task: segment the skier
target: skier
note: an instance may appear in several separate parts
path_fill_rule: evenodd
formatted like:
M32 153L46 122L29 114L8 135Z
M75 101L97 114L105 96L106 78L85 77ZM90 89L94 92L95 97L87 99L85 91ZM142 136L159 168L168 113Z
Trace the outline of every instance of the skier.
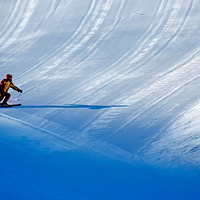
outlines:
M12 79L13 78L11 74L6 74L6 79L3 79L0 84L0 103L3 99L2 106L8 106L8 104L7 103L11 96L10 92L9 94L8 91L10 87L18 92L22 93L23 91L17 87L13 84Z

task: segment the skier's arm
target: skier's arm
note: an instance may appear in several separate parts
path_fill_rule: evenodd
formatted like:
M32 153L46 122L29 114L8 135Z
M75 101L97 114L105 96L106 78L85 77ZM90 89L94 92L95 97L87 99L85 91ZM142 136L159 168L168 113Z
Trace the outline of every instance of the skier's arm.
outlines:
M11 83L10 87L18 92L22 92L20 93L24 92L16 86L11 82Z

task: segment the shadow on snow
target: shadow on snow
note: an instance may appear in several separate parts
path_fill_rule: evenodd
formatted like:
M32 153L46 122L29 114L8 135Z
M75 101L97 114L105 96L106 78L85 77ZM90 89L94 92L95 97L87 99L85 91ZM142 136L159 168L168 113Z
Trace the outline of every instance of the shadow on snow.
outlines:
M113 108L128 107L125 105L112 105L108 106L100 105L84 105L74 104L71 104L67 105L23 105L17 108L63 108L61 109L66 108L66 109L71 108L79 108L94 109L100 109Z

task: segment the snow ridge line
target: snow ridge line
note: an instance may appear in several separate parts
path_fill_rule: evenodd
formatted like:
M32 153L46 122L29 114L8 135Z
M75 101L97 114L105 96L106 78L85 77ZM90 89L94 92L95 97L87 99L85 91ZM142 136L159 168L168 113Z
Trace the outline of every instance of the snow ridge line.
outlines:
M179 22L179 23L176 27L176 29L172 35L163 46L160 50L154 53L150 58L145 61L142 62L138 67L138 68L148 63L153 59L159 55L173 40L177 38L177 37L181 32L185 26L187 19L194 4L194 1L196 0L190 0L192 1L187 1L188 5L188 6L185 7L188 8L183 16ZM153 46L159 41L152 41L152 43L149 48L150 49L146 49L143 51L149 51L153 49ZM176 13L172 13L171 16L172 20L171 21L173 24L173 20L176 15ZM132 59L131 64L137 63L138 58L137 57L135 61L133 60ZM163 32L160 36L160 40L161 39ZM181 2L177 2L178 6L180 3ZM169 26L169 24L166 25ZM157 33L156 35L158 35ZM135 72L135 69L134 70Z
M118 10L113 23L112 25L107 32L102 35L93 45L94 46L89 47L89 49L90 51L98 47L96 46L103 40L104 40L109 37L114 30L117 26L119 23L121 19L120 18L122 15L124 10L127 3L127 0L122 0L122 2L121 2L119 10Z
M121 128L115 132L117 132L129 124L144 113L145 111L151 107L152 107L164 100L170 96L175 93L179 90L193 81L199 78L200 76L200 74L196 75L198 76L193 77L187 81L186 81L179 85L174 89L169 92L165 95L155 101L152 101L152 103L149 103L145 109L137 114L138 115L133 116L135 117L133 118L125 124L124 125L123 127L119 127Z
M168 123L163 127L162 128L149 142L145 144L145 146L138 150L138 153L143 151L149 147L147 146L150 146L152 142L157 140L163 133L167 132L167 130L181 118L188 113L195 107L200 103L199 99L198 101L194 103L189 107L186 109L185 109L176 116ZM200 72L199 74L182 84L178 86L176 90L173 91L174 94L179 88L179 87L181 88L190 83L194 81L199 79L200 77ZM198 64L196 66L198 69ZM192 69L190 68L190 70L194 70Z
M101 83L98 82L98 85L100 85L100 88L95 90L95 94L97 92L107 85L111 84L114 81L123 76L124 75L119 75L119 77L115 76L112 75L119 72L118 71L120 71L120 69L116 70L117 72L113 71L111 74L107 67L107 69L106 70L97 74L95 74L95 77L99 75L100 74L103 74L101 75L106 77L104 78L106 79L101 78ZM119 66L119 64L124 62L130 62L126 60L130 59L129 58L133 49L133 47L129 52L124 55L117 61L110 66L109 69L113 67L114 65L118 65ZM145 31L144 35L142 35L140 40L142 41L142 38L145 37L147 36L145 35L149 35L149 31L153 32L152 31L153 28L154 32L156 32L156 30L155 30L164 19L162 17L160 20L160 23L156 23L153 25L151 24L149 28ZM163 1L162 2L159 7L157 11L156 15L159 15L165 7ZM104 112L105 114L107 111L103 111L97 116L102 116ZM93 92L88 94L88 90L87 92L87 96L93 96L92 93L94 94ZM105 75L105 71L107 71L113 77L111 77L107 74ZM98 88L96 87L98 86L94 85L94 81L92 85L91 84L92 89L93 87ZM91 121L96 121L97 117L94 117L96 118ZM117 112L113 109L111 110L115 113ZM112 117L107 118L106 116L107 121L108 119L112 119ZM102 86L102 82L105 82L104 86L103 84ZM124 68L119 67L121 68L124 72ZM121 100L117 102L120 103L121 103ZM104 125L104 129L105 127L105 123L103 123ZM145 43L146 43L149 41L147 40ZM74 88L70 89L73 90L74 90ZM80 101L80 99L76 100L79 101ZM127 57L126 59L123 57ZM150 35L149 38L151 37ZM129 73L128 71L127 74ZM86 97L81 97L84 98ZM155 24L155 28L154 26ZM86 81L88 81L87 79ZM106 124L108 124L107 122ZM101 128L103 128L102 126ZM87 128L86 130L88 130ZM109 112L110 114L110 111Z
M126 66L132 64L136 64L138 60L142 60L144 58L147 53L147 49L149 45L152 41L152 39L151 39L153 36L157 36L157 31L160 31L160 29L163 25L167 17L168 18L169 18L171 14L168 10L169 9L171 4L167 1L162 0L160 3L159 7L158 7L156 15L153 17L155 18L160 15L162 15L161 16L157 22L156 20L153 24L151 23L150 25L141 37L137 40L136 44L134 44L134 49L136 45L136 47L138 47L135 51L132 47L133 52L129 51L127 55L124 55L128 58L120 60L120 65L124 65ZM165 15L162 13L166 13ZM136 60L136 62L133 61ZM153 19L152 21L154 21ZM147 44L147 48L146 46Z
M85 30L80 38L76 38L76 45L75 43L68 46L64 51L64 53L60 60L53 63L54 68L62 63L63 61L66 62L72 54L76 52L80 49L85 47L84 46L93 36L98 31L104 20L112 5L113 1L114 0L107 0L104 4L100 5L96 6L94 13L92 17L91 24L90 23L88 27L85 27ZM46 71L43 72L46 73ZM103 5L103 7L101 6Z
M183 22L180 24L184 24L181 26L180 32L179 29L178 28L176 32L179 33L180 33L181 29L182 30L185 24L187 17L189 16L189 12L191 11L194 0L190 2L190 5L186 15L187 16L183 18L186 19L181 21ZM163 82L161 81L169 75L169 74L166 74L164 75L155 81L154 84L157 84L159 82ZM142 89L147 88L149 88L153 86L153 83L150 84L152 85L148 85L142 88ZM179 68L176 68L176 70L178 70L183 67L185 66L181 65L180 64ZM197 75L197 76L191 79L192 80L188 82L190 82L195 79L199 77L199 75ZM177 90L181 88L181 87L185 85L184 83L179 87L178 85ZM171 40L175 38L174 36L170 39L170 43L171 41ZM172 73L176 71L172 70L170 74L172 74ZM151 90L147 89L145 89L149 91ZM132 95L135 96L135 95L136 94ZM187 64L186 62L185 65ZM186 84L188 83L187 81ZM168 94L167 96L169 96ZM131 96L130 98L132 98ZM163 97L162 99L164 99ZM141 91L141 88L140 89ZM127 99L126 100L127 102Z
M144 58L147 53L145 53L144 55L143 53L142 60L141 58L142 62L143 63L138 63L140 64L136 67L138 68L131 69L131 67L134 63L133 64L132 56L124 61L122 62L125 62L120 64L123 66L127 66L125 67L129 70L127 72L122 74L123 75L119 75L119 77L115 77L114 79L109 78L109 81L105 81L107 86L108 84L112 83L111 82L116 80L135 71L141 67L146 64L151 60L155 58L156 54L154 55L146 61L142 61L145 60ZM153 30L155 35L157 36L156 31L158 31L159 30L161 25L162 25L162 23L165 19L165 17L163 17L162 19L161 17L160 23L156 23L158 24L158 28ZM141 45L141 52L143 48L147 48L145 46L145 44L148 44L150 39L152 36L152 34L150 34L150 35L147 39L149 40L145 40L143 44ZM173 35L169 42L171 42L173 38L175 38L176 33L175 35ZM164 50L163 49L163 47L160 51L159 49L159 53ZM179 27L178 25L177 32L179 32ZM140 50L139 50L133 55L138 54L136 53L140 51ZM171 15L173 19L174 17L174 16L170 14L170 17ZM139 53L136 57L137 60L138 58ZM184 20L183 20L184 22L186 21ZM105 86L106 85L102 86L105 87ZM124 67L123 70L124 72ZM113 77L113 72L112 75ZM189 10L191 10L190 8ZM129 69L130 67L130 71ZM125 63L126 62L128 63Z
M129 164L134 164L133 160L132 153L129 152L121 148L106 142L90 136L85 133L80 132L71 130L61 125L57 125L59 127L55 127L56 123L53 123L53 127L48 123L50 129L58 129L63 130L59 133L61 134L57 134L52 131L47 130L48 127L44 128L35 125L25 121L25 120L20 119L4 114L0 113L0 117L1 116L5 118L19 123L38 131L42 132L43 134L48 135L53 138L58 142L63 145L71 146L73 148L80 148L82 147L87 149L89 148L93 150L94 152L125 162ZM26 114L25 118L29 119L30 115ZM47 121L49 120L46 120L41 118L40 120ZM19 110L18 108L18 112L20 112Z
M52 4L51 5L50 9L45 18L41 23L41 24L38 28L37 33L40 33L43 29L45 26L48 20L49 22L50 20L54 15L59 7L61 2L61 0L54 0ZM69 2L70 4L70 1Z
M156 134L147 142L146 142L144 146L143 146L139 149L138 149L136 153L137 155L142 154L153 144L151 143L157 142L160 136L162 136L162 134L167 132L168 129L172 129L170 127L174 124L185 115L188 113L194 108L198 105L200 104L200 101L198 101L189 108L186 110L185 110L177 116L174 120L170 121L170 123L165 126Z
M120 20L120 17L126 4L127 0L123 0L120 5L120 7L117 13L114 21L111 27L99 38L97 38L93 45L90 47L91 46L87 46L87 44L89 41L90 40L84 41L84 45L82 45L82 47L77 50L82 50L82 53L81 53L77 56L75 58L67 59L67 65L68 65L72 68L76 67L77 68L79 67L81 63L82 63L93 54L102 40L104 40L109 37L109 36L114 30L117 26ZM112 5L113 1L108 1L107 12L103 13L105 18ZM94 27L91 31L91 33L86 33L92 38L95 33L93 30L97 29L97 28ZM100 25L102 24L104 19L101 18L103 17L99 17ZM62 73L60 74L64 73L62 72L63 68L60 73ZM76 62L74 65L74 61L76 61ZM87 55L84 54L88 53L87 54ZM82 55L83 53L84 55L84 56Z
M101 76L101 77L101 81L98 81L97 84L101 87L100 89L105 86L101 83L106 81L107 85L111 82L112 82L113 78L110 77L111 73L113 77L113 73L116 73L116 71L120 73L122 69L124 72L124 68L121 67L122 65L126 67L126 65L122 62L125 62L127 58L125 57L129 57L132 53L132 52L135 47L133 47L124 55L111 65L106 68L105 70L101 70L101 71L95 74L90 78L90 77L86 80L75 86L70 88L70 89L65 92L64 92L60 95L64 95L70 92L71 91L76 91L77 89L81 91L84 91L85 85L92 85L93 87L97 88L97 86L94 81L95 78L99 80L99 76ZM155 23L154 25L150 25L146 31L145 32L145 36L149 34L149 31L152 31L153 28L156 28L158 25L158 23ZM74 96L74 99L71 99L71 101L76 102L80 101L81 98L85 99L85 95L80 98L80 94L79 92L79 96ZM162 12L163 6L164 8L164 3L159 6L159 7L156 14L157 15ZM127 2L122 2L120 9L122 9L122 12L125 7ZM88 92L87 90L87 96L91 95L92 93L93 92L89 93ZM120 22L120 19L118 19L117 18L116 23ZM115 72L113 72L113 67L116 66L115 68ZM115 76L114 80L118 79ZM106 77L104 80L102 77ZM93 83L91 84L89 82L89 81ZM111 69L112 71L112 73L110 71ZM155 25L155 27L153 26ZM120 18L120 15L119 16ZM83 89L80 89L81 88Z
M8 20L6 22L1 30L0 35L0 45L2 45L4 41L5 41L7 36L10 35L10 34L16 25L16 24L18 24L13 22L18 21L17 19L22 15L18 16L15 16L19 13L20 14L22 13L19 11L18 10L20 6L20 10L24 10L23 9L24 7L22 3L21 5L21 0L17 0L14 5L13 4L14 9L9 16ZM15 20L14 19L15 17Z
M15 30L13 30L13 32L12 37L7 40L7 42L3 42L5 43L1 46L0 51L1 51L5 49L11 45L17 38L19 35L23 30L26 26L32 15L35 9L38 2L38 0L29 0L29 5L28 3L26 11L24 14L23 12L22 21L21 20L17 21L19 22L18 28Z
M185 66L185 70L188 70L188 72L181 68L179 71L174 71L176 72L171 73L171 77L176 77L172 74L174 73L179 74L182 72L184 74L188 74L188 79L185 80L180 84L163 96L162 96L155 101L154 99L146 105L145 103L145 108L139 112L132 118L127 121L127 118L125 124L119 128L115 130L112 135L116 134L118 132L130 124L135 120L141 116L143 114L149 109L169 97L173 94L174 94L179 90L192 82L196 80L200 77L200 73L198 74L194 77L192 76L191 78L189 75L189 71L193 71L196 69L198 69L198 66L193 66L189 68L187 67L189 66ZM159 88L156 89L157 86L158 88L161 84L162 80L160 80L160 83L156 83L155 85L149 85L149 88L155 88L152 90L147 88L146 91L145 96L143 95L144 93L142 90L141 94L141 98L136 96L140 94L135 94L130 97L131 99L135 99L134 102L134 104L141 99L142 96L143 100L145 97L146 96L150 96L153 91L157 91ZM129 109L128 112L136 113L133 111L137 108L134 108L138 105L135 105L135 107ZM107 112L106 119L106 124L110 124L108 123L108 119L109 119L107 115L109 115L112 113ZM178 115L178 119L185 111L185 110ZM164 85L168 85L169 81L170 83L170 78L167 83L164 83ZM105 122L102 121L102 124L104 124L104 129L105 127ZM102 119L103 121L105 116L100 116L102 117L101 121ZM98 129L101 129L103 127L98 127ZM126 100L122 103L127 103ZM111 121L112 120L114 119L110 117ZM166 129L165 127L162 129ZM125 114L124 112L123 115ZM173 82L172 80L171 82ZM120 112L119 114L121 114ZM126 113L126 110L125 111ZM167 126L168 128L168 125Z
M91 96L93 92L91 88L95 88L95 92L97 91L97 87L99 87L99 90L108 85L114 80L114 81L118 78L120 78L113 74L122 74L121 72L122 70L124 75L124 71L126 67L129 70L130 67L132 67L125 62L131 62L128 60L130 55L132 54L134 48L131 48L130 50L115 62L104 70L103 70L84 81L79 85L74 86L76 87L69 88L71 89L65 92L68 93L70 92L68 91L74 91L77 89L83 91L85 91L84 88L87 88L87 96ZM152 24L145 32L145 36L151 32L152 32L152 29L157 28L159 24L160 23L155 23L155 28ZM93 86L90 88L91 92L89 94L88 87L85 87L85 85L89 85ZM84 95L80 98L80 93L78 101L82 100L81 99L86 97L84 92ZM156 15L161 12L162 6L161 8L159 7L158 11L156 14ZM97 79L98 80L95 85L95 79ZM76 95L73 99L77 99ZM114 72L112 69L114 68L115 70ZM130 71L128 71L127 74L131 72ZM99 77L101 76L101 78L99 81ZM111 70L113 71L111 73L110 69ZM92 84L89 83L89 81L92 83ZM125 67L120 67L123 66Z
M71 37L69 40L68 40L61 46L52 53L42 57L40 61L32 67L30 68L20 75L17 77L20 78L24 76L24 75L28 76L30 72L34 71L32 70L37 70L38 67L40 67L41 71L43 66L44 70L47 68L53 68L54 66L53 67L44 65L46 62L50 63L57 62L52 60L57 60L57 56L60 54L62 54L66 47L66 45L68 49L69 47L67 46L73 46L73 44L74 40L78 40L76 39L83 36L81 35L84 30L84 27L89 24L90 24L91 17L93 14L95 10L95 7L97 3L97 0L92 0L90 5L88 11L75 32ZM31 75L30 76L31 78Z
M158 13L160 13L161 11L160 9ZM162 19L162 21L165 19ZM113 79L116 80L116 78ZM109 84L107 83L107 84ZM79 99L79 100L81 100ZM160 8L161 9L161 8Z
M84 60L82 57L82 54L79 54L79 56L81 60L79 61L77 61L78 58L76 57L75 59L77 64L74 67L73 66L74 64L73 63L74 59L70 59L68 63L68 66L69 64L71 68L72 66L73 68L78 67L87 59L94 53L98 46L101 41L104 40L110 36L113 32L121 20L121 15L122 15L124 10L127 3L127 0L123 0L120 5L120 6L119 10L118 10L114 21L112 25L108 30L108 31L101 36L92 46L87 49L84 49L84 55L86 52L90 53L86 56L84 56ZM76 89L74 88L79 86L76 86L72 88L70 88L70 91L73 91ZM60 95L54 98L58 98L58 97L63 95L65 92L64 92ZM67 94L69 91L69 90L66 91ZM86 81L88 81L87 79ZM52 99L54 99L53 97ZM95 75L96 77L96 74ZM82 83L81 84L82 86Z
M73 145L80 146L73 141L70 141L70 140L63 137L58 134L55 133L51 131L49 131L40 127L29 123L25 121L23 121L17 118L9 116L10 115L7 115L0 113L1 116L7 119L17 122L33 129L33 130L37 130L45 134L49 134L48 135L65 144L66 144L66 142L70 144L75 144Z
M47 17L46 17L43 22L42 20L40 27L39 25L38 29L31 37L32 40L29 40L25 43L18 47L17 52L13 52L15 53L13 55L12 52L7 56L4 57L4 59L5 61L0 63L0 65L4 64L8 60L14 57L15 57L27 48L37 40L37 37L39 33L41 33L45 25L45 23L51 19L55 13L59 5L61 0L57 1L59 0L54 0L49 11L49 13L47 13Z
M53 63L52 62L49 66L45 66L45 68L42 72L42 70L40 70L40 76L44 75L49 72L53 69L55 74L55 69L64 62L66 62L69 58L72 55L82 48L84 48L84 46L93 36L99 29L103 22L107 14L108 13L113 2L113 0L111 0L104 2L106 0L103 0L101 4L100 3L96 6L94 10L93 15L91 15L90 23L86 23L88 24L84 27L82 35L79 36L75 38L74 39L73 43L68 45L64 50L63 53L63 55ZM59 72L60 71L59 68L57 71ZM63 71L63 69L61 70L62 71Z
M183 18L184 19L181 19L179 24L175 32L172 36L167 42L163 48L162 48L146 61L143 61L144 60L143 58L146 54L146 53L142 56L142 63L140 62L138 66L133 70L131 70L122 75L124 76L135 71L146 64L153 59L165 49L173 40L173 39L177 37L178 33L180 33L184 27L186 20L192 8L192 7L194 0L193 1L189 3L187 2L190 6L188 6L189 8L186 12L186 13ZM146 40L142 46L141 44L141 48L146 48L145 45L149 43L148 39L147 42ZM132 56L130 57L131 61L127 61L131 63L127 65L130 66L134 64L132 58L131 58ZM173 19L174 19L174 15L176 15L176 13L173 13L169 15ZM160 29L159 27L157 30L154 30L154 33L157 37L156 31ZM165 21L165 17L164 17L159 21ZM152 36L152 34L150 34L149 39L149 41ZM136 63L138 59L138 57L137 56L136 59ZM177 4L180 4L180 2L177 2ZM160 26L163 26L161 22ZM149 51L144 50L147 52ZM174 21L172 20L171 20L172 22ZM157 43L153 44L155 45ZM152 46L151 49L153 48ZM152 41L154 42L156 41ZM169 19L168 20L169 22ZM169 27L169 24L168 25Z
M181 20L180 25L181 28L179 28L179 25L175 33L174 35L173 33L173 37L172 37L169 42L171 42L175 37L183 28L190 11L191 11L192 7L193 3L194 5L193 0L191 3L190 1L190 5L189 8L186 13L187 14L183 16L185 17ZM106 115L107 116L106 119L106 123L107 121L106 125L107 124L109 124L107 120L109 119L112 120L114 119L111 117L109 117ZM163 76L154 82L160 81L162 80L160 79L162 79L167 75ZM126 104L130 105L131 104L127 102L127 98L123 99L125 100L125 104ZM133 120L137 119L136 118L140 116L141 112L140 114L136 115ZM129 96L129 99L133 99L131 98L137 94L135 92L133 96L132 94L130 98ZM111 115L109 114L114 115L109 112L111 111L108 112L109 111L104 111L105 113L107 112L107 114L109 115ZM143 90L146 86L147 87L147 88L151 86L147 85L144 87L142 88ZM121 103L121 101L123 101L122 99L117 101ZM138 90L139 91L141 91L141 89L140 87ZM105 123L102 124L104 124L104 128L105 128ZM128 122L132 123L130 122L132 122L132 120ZM106 84L110 84L108 83L106 82ZM153 83L153 82L151 83L152 85ZM142 114L144 112L143 110ZM98 128L101 129L101 128L102 127ZM120 77L116 78L117 79ZM114 109L113 111L115 112ZM129 112L131 111L130 109ZM128 73L130 73L129 71ZM94 121L96 121L95 119ZM96 90L95 91L96 93ZM102 113L101 114L102 116Z

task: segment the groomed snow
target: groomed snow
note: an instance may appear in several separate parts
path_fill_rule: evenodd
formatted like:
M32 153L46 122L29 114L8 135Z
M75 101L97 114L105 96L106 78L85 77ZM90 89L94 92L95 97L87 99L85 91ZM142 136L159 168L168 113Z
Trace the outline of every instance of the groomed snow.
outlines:
M200 50L200 0L142 0L138 1L128 0L15 0L0 0L0 78L3 79L7 73L11 73L15 84L24 91L21 96L11 89L12 101L19 98L22 103L22 107L0 108L0 186L0 199L46 199L50 200L79 199L131 199L169 199L194 200L199 199L200 193Z

